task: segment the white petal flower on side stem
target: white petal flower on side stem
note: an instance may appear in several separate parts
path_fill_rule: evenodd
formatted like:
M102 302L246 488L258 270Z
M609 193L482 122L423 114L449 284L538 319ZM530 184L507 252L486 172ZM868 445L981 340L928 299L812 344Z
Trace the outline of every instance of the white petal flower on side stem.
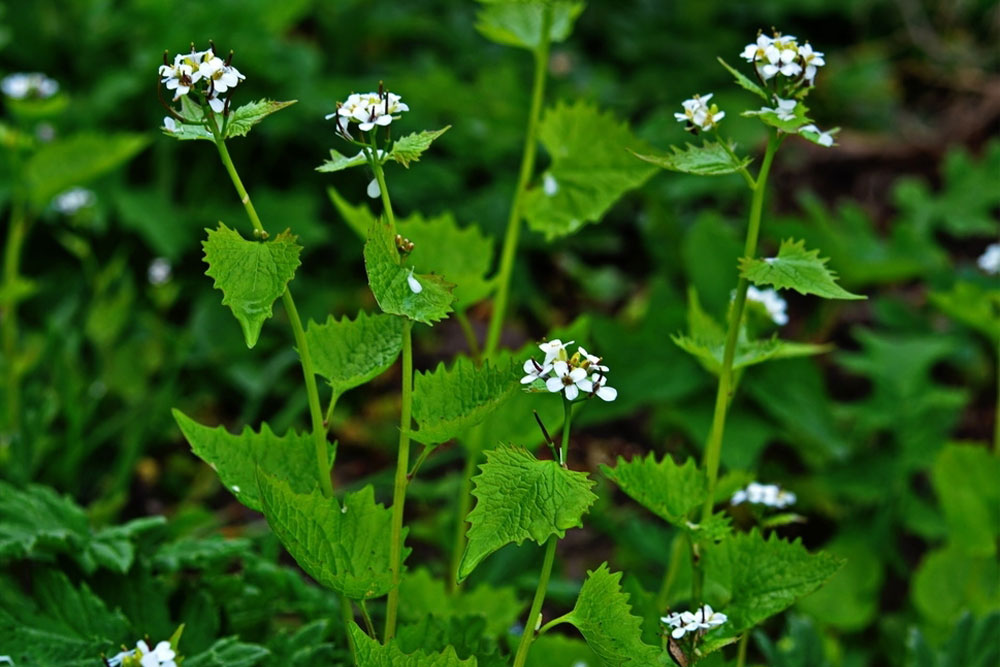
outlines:
M9 75L0 80L0 90L8 97L15 99L25 99L31 97L36 97L42 99L48 98L56 94L60 88L58 82L41 73L36 72L32 73L17 73Z
M569 341L564 343L559 339L556 339L542 343L538 346L541 351L545 353L545 359L542 365L548 365L561 358L565 360L566 357L565 350L567 346L572 344L576 341Z
M814 124L810 124L799 128L798 132L801 133L806 132L818 135L816 142L825 147L833 147L834 139L831 132L823 132Z
M566 362L561 360L554 362L553 367L554 377L550 377L546 382L546 386L549 391L555 393L560 391L564 391L566 399L572 401L578 397L580 392L580 388L579 384L586 379L587 375L586 371L581 368L575 368L571 370Z
M702 95L695 95L691 98L682 102L683 113L674 113L675 120L688 124L688 129L696 128L705 132L714 129L725 116L725 112L719 110L717 106L713 104L709 107L708 103L714 94Z
M798 53L799 57L805 66L805 77L809 84L813 86L818 67L825 65L824 53L813 50L812 46L808 42L799 48Z
M788 323L787 306L787 302L782 298L778 294L775 290L770 288L761 290L752 285L747 289L747 299L760 303L764 306L769 316L775 324L782 326Z
M523 365L523 370L526 375L520 379L520 384L529 384L538 379L542 378L552 370L552 364L543 365L532 359L527 359Z
M988 246L986 250L977 260L977 264L981 270L988 274L995 275L1000 273L1000 243L995 243Z
M579 384L580 389L586 393L595 395L607 402L614 401L617 397L617 390L606 385L607 379L603 374L595 373L588 379L582 380Z
M770 484L766 485L755 482L751 482L746 488L736 491L731 498L731 504L736 505L744 503L758 504L781 509L792 505L798 500L794 493L781 489L776 485Z

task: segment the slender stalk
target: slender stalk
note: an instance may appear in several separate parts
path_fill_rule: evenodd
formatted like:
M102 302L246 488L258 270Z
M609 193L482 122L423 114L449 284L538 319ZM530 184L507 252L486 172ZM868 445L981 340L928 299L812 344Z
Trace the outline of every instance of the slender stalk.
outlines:
M399 600L399 584L401 579L403 539L402 531L403 523L403 513L408 480L407 476L409 456L413 378L412 339L411 333L412 321L406 318L403 331L402 366L402 399L399 443L393 495L390 554L390 563L393 575L393 587L388 596L386 614L385 641L392 639L395 633Z
M542 604L543 604L554 561L554 557L557 543L555 536L551 536L547 541L545 554L538 584L514 661L514 667L523 667L536 633L535 628L539 623Z
M17 284L20 278L19 272L22 249L30 224L26 208L19 198L14 201L10 215L4 252L3 280L0 292L4 297L0 305L0 322L2 322L2 335L4 359L6 407L7 417L6 421L7 429L11 434L20 431L20 371L17 361L18 324L17 307Z
M994 452L996 455L1000 455L1000 341L998 341L997 350L997 380L998 384L997 391L997 402L995 414L994 435Z
M540 636L545 633L552 628L560 624L567 622L570 617L570 614L565 614L565 615L555 618L541 626L537 632L537 636Z
M449 581L449 587L453 593L458 587L458 573L466 542L466 518L471 509L472 501L472 480L477 464L483 436L483 429L475 429L470 436L471 442L467 444L468 449L463 470L458 506L456 528Z
M353 610L349 598L341 593L340 598L341 614L348 645L351 653L353 663L357 665L357 655L354 641L350 631L351 625L354 621Z
M739 642L736 667L744 667L746 663L747 647L750 634L749 631L745 631Z
M324 418L324 428L328 433L331 426L332 421L336 404L339 398L339 395L335 390L331 395L331 397Z
M467 344L470 354L477 366L481 360L481 350L474 330L465 311L461 310L457 310L453 313L461 328Z
M560 458L559 462L562 467L568 468L568 452L570 429L574 406L574 404L564 398L563 401L565 418L562 433L562 439L560 451Z
M326 430L310 353L304 330L291 293L287 287L281 297L287 313L300 358L306 388L317 467L317 478L324 496L333 498L333 491L327 447ZM239 196L251 223L256 231L262 235L266 233L249 195L240 178L222 136L216 127L213 116L208 124L215 137L215 142L222 162Z
M705 450L704 464L708 479L708 493L702 512L702 520L710 518L714 503L714 493L717 479L727 411L732 392L733 376L733 362L749 284L747 280L741 277L737 284L735 300L731 309L722 366L720 373L711 429ZM750 258L756 254L756 250L763 207L763 201L770 169L774 155L782 140L776 135L772 134L769 139L761 167L755 182L750 209L744 256Z
M376 632L371 618L366 607L365 601L363 599L358 601L358 606L365 624L367 633L373 638L377 638Z
M544 94L549 57L550 31L553 10L547 3L543 11L540 46L534 52L534 77L527 128L519 175L510 210L498 276L498 286L485 345L485 358L491 357L498 347L509 297L510 281L520 233L522 200L534 171L537 143L536 137Z
M678 533L674 538L671 547L670 559L656 599L656 606L658 611L665 611L668 605L670 589L672 588L680 569L681 560L686 540Z

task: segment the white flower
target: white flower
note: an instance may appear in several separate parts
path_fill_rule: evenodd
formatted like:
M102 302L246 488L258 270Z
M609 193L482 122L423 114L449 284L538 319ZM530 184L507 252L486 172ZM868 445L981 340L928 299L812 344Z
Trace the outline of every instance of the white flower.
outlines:
M211 82L212 88L216 93L224 93L237 86L239 82L246 78L235 68L230 65L226 65L224 61L213 54L199 65L199 74L207 80Z
M566 361L558 360L553 365L553 371L556 377L551 377L546 380L546 386L549 391L555 393L561 391L565 391L565 398L570 401L574 400L578 397L581 388L580 383L586 381L587 373L585 369L581 368L575 368L571 370Z
M788 100L777 97L777 105L774 109L768 108L763 108L762 111L769 111L775 113L779 120L792 120L795 116L795 110L798 103L796 99L788 99Z
M702 629L707 630L725 623L728 619L727 615L723 613L713 611L710 605L705 604L695 615L698 619L699 627Z
M557 359L565 360L567 357L565 350L567 346L572 344L576 341L570 341L563 343L559 338L554 340L542 343L538 345L539 349L545 353L545 359L542 365L550 365Z
M527 359L523 365L523 369L526 375L520 380L521 384L529 384L540 378L548 374L553 368L551 364L542 365L533 359Z
M779 73L785 76L794 77L802 73L802 65L798 62L799 50L795 36L776 33L773 38L758 37L757 44L748 45L741 55L747 60L755 63L758 72L765 81L774 77Z
M359 130L368 131L377 126L388 126L401 112L409 110L409 106L402 102L400 96L387 91L360 94L354 93L349 96L346 101L338 105L337 114L329 114L327 118L337 115L344 119L359 123Z
M179 124L175 120L172 116L165 116L163 120L163 126L168 132L173 133L177 132L180 128Z
M591 370L595 370L601 372L606 372L610 369L608 367L600 364L602 358L588 353L586 349L581 346L578 346L578 353L587 361L583 366Z
M617 390L611 387L606 386L607 379L602 373L593 373L589 379L581 380L578 384L579 388L586 393L594 394L606 402L614 401L617 396Z
M208 102L213 112L218 113L222 113L225 107L225 100L218 96L218 92L213 90L211 94L208 98Z
M748 299L762 304L765 308L772 321L780 326L788 323L787 308L787 302L772 288L761 290L752 285L748 287L747 294Z
M805 67L805 77L809 84L813 85L818 66L819 67L825 65L824 53L813 50L812 46L808 42L798 49L798 54Z
M421 293L423 288L421 284L418 280L414 275L414 269L411 267L410 271L407 277L407 282L410 289L415 295Z
M176 654L171 647L170 642L166 641L161 641L152 650L144 640L140 640L137 644L137 648L142 655L140 663L141 667L177 667L175 660Z
M741 57L750 62L764 58L766 49L772 45L773 39L762 34L759 34L755 43L748 44L740 55Z
M691 127L706 131L710 130L716 127L721 119L725 117L725 112L720 111L714 103L710 108L707 104L713 94L709 94L704 96L696 95L682 103L684 113L675 113L675 118L680 122L686 123Z
M746 502L753 504L760 504L776 508L784 508L790 506L796 502L797 498L794 493L780 489L777 485L764 485L752 481L746 488L736 491L731 498L731 505L737 505Z
M125 659L135 655L136 651L132 650L133 651L123 651L105 660L108 667L121 667Z
M546 195L550 197L555 196L559 189L558 183L554 177L548 172L546 172L543 177L543 190Z
M831 132L823 132L814 124L809 124L799 128L798 133L804 133L804 132L817 134L818 136L816 142L825 147L832 147L834 140Z
M994 275L1000 272L1000 243L994 243L987 247L986 251L978 258L977 263L981 270L989 274Z
M96 200L96 197L93 192L87 189L77 187L65 191L55 197L53 201L53 205L56 210L61 213L68 216L74 214L83 208L93 205Z
M9 75L0 80L0 88L4 95L16 99L24 99L30 97L36 97L42 99L48 98L56 94L60 88L58 82L41 73L17 73Z
M694 632L704 632L725 623L729 618L721 612L716 612L707 604L695 612L674 612L660 619L662 623L672 628L671 635L674 639L680 639L686 634Z
M169 260L163 257L158 257L153 259L148 268L147 272L147 276L149 283L155 286L164 284L170 280L172 273L172 268Z

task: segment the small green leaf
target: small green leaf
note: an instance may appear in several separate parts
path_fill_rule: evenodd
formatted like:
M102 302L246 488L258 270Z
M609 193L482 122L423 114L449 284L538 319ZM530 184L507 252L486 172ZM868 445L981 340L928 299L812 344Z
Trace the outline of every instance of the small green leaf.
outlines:
M434 371L416 372L414 380L413 416L420 428L411 432L412 439L427 445L439 444L454 438L467 429L480 423L512 393L519 388L517 369L511 364L496 366L487 361L478 367L467 357L459 357L449 370L442 361Z
M202 243L205 252L204 259L209 266L206 274L215 280L214 286L223 292L223 305L228 305L241 325L248 348L253 348L258 340L264 321L272 316L272 303L282 295L300 263L299 256L301 249L292 234L286 230L270 241L249 241L220 222L218 230L208 230L208 239Z
M450 125L441 129L432 131L425 130L418 133L412 133L404 136L394 142L389 153L388 157L408 168L411 162L418 161L421 154L429 148L433 141L450 129Z
M37 209L43 208L54 196L71 187L83 185L129 161L149 144L149 138L143 134L126 133L106 134L82 133L69 136L44 145L24 165L24 175L31 203Z
M712 607L728 615L728 621L713 632L713 638L720 639L735 636L791 606L795 601L822 586L841 566L841 561L824 553L811 554L802 546L801 541L789 542L779 539L773 532L767 540L755 529L749 533L736 534L719 543L706 545L704 554L707 577L728 591L728 597Z
M285 101L275 101L263 99L240 106L231 112L225 125L225 138L246 136L253 126L261 122L264 118L297 102L297 100Z
M515 589L511 587L495 587L483 582L470 590L464 587L448 593L444 580L434 579L428 570L421 568L407 574L402 580L400 586L400 598L406 600L406 604L400 608L400 618L407 621L419 621L429 615L442 618L482 616L487 624L481 634L496 637L503 636L517 620L527 604L520 599Z
M574 233L587 223L597 222L614 203L626 192L642 185L655 171L654 167L637 162L627 151L648 152L649 146L635 137L626 124L609 112L602 112L590 104L579 102L572 105L560 103L546 112L539 127L538 137L553 161L538 186L525 193L524 214L531 228L545 234L549 240Z
M624 593L620 588L621 572L612 574L606 562L597 569L589 571L573 610L564 619L578 628L590 647L599 657L604 667L618 667L632 665L645 667L660 664L660 650L643 642L641 638L641 619L631 613L628 594Z
M795 241L788 239L781 243L777 257L761 259L742 258L739 260L741 276L758 286L771 285L779 289L793 289L802 294L814 294L827 299L866 299L866 296L850 293L836 284L836 274L825 266L829 260L820 258L818 250L806 251L803 241Z
M230 637L217 640L208 650L193 656L185 658L184 663L185 667L254 667L260 664L262 660L270 655L270 651L263 646L241 642L237 637Z
M676 146L670 146L671 154L642 154L633 152L636 157L659 167L672 171L698 175L722 175L734 173L746 168L752 161L750 157L737 158L721 144L716 142L703 141L702 146L697 146L687 143L683 149Z
M947 521L949 540L954 547L962 549L971 555L992 556L996 554L998 533L1000 533L1000 487L997 483L1000 478L1000 460L986 448L982 446L950 444L939 453L931 471L931 479Z
M761 109L744 111L741 115L745 117L755 117L765 124L787 134L798 134L801 127L812 123L811 119L807 117L808 109L801 101L797 103L789 118L786 113L779 115L775 107L762 107ZM819 133L811 133L814 137L806 137L818 144Z
M688 513L703 505L708 493L708 483L704 472L698 468L693 458L688 458L683 465L677 465L669 455L665 455L659 463L651 451L645 459L637 457L627 462L620 456L614 468L601 464L602 473L619 486L626 494L664 520L678 527L686 528Z
M440 277L432 274L411 274L420 286L420 292L414 292L408 281L412 270L403 265L391 227L376 220L369 228L367 241L364 248L365 264L371 289L381 309L387 313L404 316L415 321L430 325L446 317L452 309L453 296L452 292L453 286Z
M498 640L485 636L486 620L482 615L441 617L429 615L424 615L419 622L402 624L398 627L395 642L399 649L408 654L418 651L431 653L453 648L457 657L464 659L475 657L478 667L509 667L509 659L501 655Z
M327 380L336 395L340 395L348 390L366 383L382 373L392 365L401 352L403 320L398 317L381 314L368 314L361 310L354 321L345 317L338 321L331 316L323 325L310 321L305 334L316 372Z
M253 510L262 511L261 499L257 491L257 469L260 468L287 481L294 492L307 493L318 487L312 435L290 431L282 437L274 434L265 422L258 434L247 426L239 435L231 434L221 426L213 428L199 424L175 408L171 413L196 455L207 463L215 470L224 486L243 504Z
M928 296L931 303L951 318L982 333L991 342L1000 339L1000 289L986 287L967 281L957 281L948 292L939 291L931 292Z
M353 622L348 628L356 651L357 667L476 667L477 662L474 656L462 661L456 654L454 648L450 647L439 653L430 654L423 651L405 654L394 640L385 645L370 637Z
M566 469L554 461L538 461L524 448L512 446L502 446L486 453L486 463L480 466L481 472L473 479L475 487L471 494L477 498L477 504L467 517L470 527L467 534L468 543L459 568L459 580L465 579L483 559L505 545L530 539L541 545L552 536L562 539L567 529L582 526L582 517L597 497L589 490L594 484L587 474Z
M721 57L717 59L723 67L734 76L736 83L741 87L759 96L766 102L771 103L771 95L761 86L725 62Z
M478 12L476 28L484 37L496 43L534 51L541 47L542 38L543 14L546 4L551 7L552 15L549 33L550 42L555 43L564 41L570 34L576 19L585 7L584 2L559 0L544 2L482 0L486 6Z
M912 603L924 619L925 623L940 630L950 625L952 620L967 611L977 615L989 613L1000 609L1000 565L994 556L971 555L962 548L947 545L925 553L910 582L910 595Z
M937 652L929 646L919 629L912 627L907 642L907 656L906 667L994 667L1000 663L1000 642L996 641L1000 634L1000 612L994 612L977 619L967 612L962 614L944 645Z
M358 166L368 165L368 159L364 152L360 150L355 156L346 156L335 150L330 150L331 157L316 169L316 171L326 173L335 172ZM330 192L335 192L331 187Z
M369 485L345 496L342 506L335 498L325 498L318 489L307 494L295 493L284 481L260 471L257 478L264 513L272 530L300 566L318 582L354 600L364 600L385 595L393 588L393 577L390 564L391 511L375 503L373 488ZM403 560L410 551L404 548Z

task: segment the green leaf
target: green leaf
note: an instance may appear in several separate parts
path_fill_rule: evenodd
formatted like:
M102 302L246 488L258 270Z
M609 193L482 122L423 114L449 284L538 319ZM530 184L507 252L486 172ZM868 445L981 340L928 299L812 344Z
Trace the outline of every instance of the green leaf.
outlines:
M252 128L266 117L296 103L298 100L284 101L275 101L263 99L240 106L232 111L225 126L225 138L246 136Z
M247 538L222 537L217 535L205 538L185 537L164 544L158 548L152 558L153 567L160 571L177 572L183 569L197 569L201 570L222 567L238 558L252 549L253 543Z
M419 293L414 292L407 281L413 270L403 266L391 227L376 220L369 228L367 241L364 248L365 264L371 289L381 309L387 313L404 316L412 320L430 325L446 317L451 310L454 297L452 293L453 286L440 277L432 274L412 274L422 287Z
M683 149L672 145L668 154L643 154L632 152L636 157L664 169L677 172L699 175L722 175L734 173L746 168L752 161L751 157L737 158L732 152L733 146L728 152L721 143L705 141L699 147L688 142Z
M82 185L128 162L148 145L150 139L143 134L127 133L106 134L80 133L43 145L25 164L24 176L32 205L39 209L47 205L51 198L70 187Z
M383 596L393 588L393 579L390 564L391 511L375 503L373 488L369 485L345 496L342 505L334 498L325 498L318 489L306 494L296 492L285 482L262 471L258 474L258 484L264 513L272 530L300 566L318 582L354 600L363 600ZM403 560L409 552L404 549Z
M658 462L651 451L646 458L636 457L627 462L620 456L614 468L601 464L601 471L634 500L671 524L683 528L687 527L687 518L691 511L703 505L708 493L707 479L703 471L698 468L693 458L688 458L683 465L677 465L669 455L665 455L662 461Z
M519 388L517 370L512 364L494 365L487 361L478 367L467 357L459 357L449 369L442 361L434 371L416 372L414 380L413 415L420 428L411 432L412 439L427 445L439 444L452 439L467 429L480 423L512 393Z
M1000 633L1000 613L995 612L976 620L970 613L963 613L952 631L950 636L938 652L932 649L917 628L911 628L907 643L906 667L995 667L1000 661L1000 642L996 641Z
M386 645L380 644L377 640L370 637L353 622L348 629L356 649L356 660L358 667L474 667L478 664L474 656L466 660L460 660L456 654L454 648L450 647L439 653L429 654L421 650L407 655L399 647L396 641L391 641Z
M798 602L795 609L807 613L825 625L846 633L861 631L874 621L879 611L879 600L884 578L884 568L879 555L879 545L872 544L868 533L860 531L842 532L824 547L824 551L844 560L844 566L833 575L827 584L812 594Z
M801 126L813 123L807 116L808 108L801 102L797 102L791 118L784 117L785 113L780 117L774 107L764 107L760 109L744 111L741 115L745 117L755 117L765 124L787 134L798 134ZM813 136L801 135L817 144L819 133L808 133Z
M400 625L397 630L395 643L401 651L408 654L418 651L431 653L453 648L458 659L466 659L475 656L479 667L509 667L509 659L500 655L498 641L485 636L486 619L481 615L463 616L454 616L444 619L437 616L426 615L419 622Z
M729 597L712 606L728 615L728 621L712 633L714 639L733 637L791 606L795 601L822 586L841 566L840 560L823 553L809 554L799 541L789 542L780 539L773 533L766 541L755 528L751 533L736 534L718 544L710 544L705 547L705 565L708 578L727 590Z
M217 640L208 650L191 657L185 658L184 663L185 667L253 667L259 664L262 660L270 655L270 651L262 646L241 642L236 636Z
M929 293L928 298L932 304L951 318L982 333L991 342L1000 339L1000 289L993 289L966 281L957 281L949 292L938 291Z
M377 220L368 206L363 203L354 206L342 197L337 190L332 187L327 187L327 193L344 222L355 232L362 241L366 240L370 228Z
M759 96L767 103L771 103L771 95L762 87L756 82L752 80L728 64L721 58L721 57L717 60L725 69L733 75L736 82L739 86Z
M550 42L555 43L564 41L570 34L576 19L585 7L583 2L558 0L542 2L482 0L486 6L478 12L476 28L484 37L498 44L535 51L541 46L542 38L543 14L546 5L551 6L552 16L549 33Z
M239 435L229 433L221 426L212 428L197 423L175 408L172 413L176 422L196 455L207 463L215 470L224 486L243 504L253 510L262 511L262 503L257 487L257 468L261 469L286 481L295 493L308 493L318 487L316 475L316 461L312 435L291 431L280 437L272 432L266 423L262 424L260 432L254 432L248 425Z
M793 289L803 295L814 294L827 299L864 299L868 297L848 292L836 284L836 274L824 265L830 260L819 258L819 250L806 251L803 241L795 241L788 239L781 243L777 257L761 259L743 258L739 259L741 276L758 286L771 285L779 289Z
M273 303L282 295L300 263L299 258L301 247L296 242L296 237L286 230L270 241L249 241L220 222L218 230L208 230L208 239L202 242L205 254L203 259L209 266L206 274L214 279L214 287L223 291L223 305L228 305L241 325L248 348L253 348L258 340L264 321L271 317Z
M470 590L459 588L453 592L448 592L444 580L434 579L428 570L421 568L405 575L400 584L400 598L407 600L400 610L401 619L413 622L432 616L443 618L481 616L487 622L483 634L493 637L503 636L517 620L525 606L513 587L496 587L483 583Z
M382 373L392 365L401 352L403 320L398 317L381 314L368 314L361 310L354 321L344 317L339 321L330 316L324 324L309 323L305 335L316 372L327 380L336 395L340 395L348 390L366 383Z
M1000 460L984 446L950 444L939 453L931 471L931 477L935 492L939 499L948 525L949 543L974 555L991 556L996 553L998 532L1000 534L1000 487L997 483L1000 478Z
M621 573L612 574L605 562L597 569L589 572L573 609L564 619L578 628L590 647L606 667L619 667L627 665L646 666L661 664L659 649L644 643L641 638L641 619L631 613L628 594L622 592L620 585Z
M316 169L316 171L327 173L340 171L357 166L363 166L368 164L368 159L363 150L352 156L346 156L335 150L330 150L331 157ZM329 191L334 194L335 192L331 187Z
M486 463L480 466L481 472L473 479L475 487L472 493L478 502L466 519L470 526L467 534L468 543L460 564L458 578L463 581L484 558L509 543L521 544L527 538L541 545L552 536L562 539L567 529L582 526L582 517L597 497L589 490L594 484L587 474L566 469L554 461L538 461L524 448L512 446L503 446L486 453Z
M597 222L624 193L641 185L655 173L655 167L637 162L627 150L648 153L650 147L633 135L627 125L608 112L603 113L584 101L571 105L560 103L546 112L539 127L538 136L553 161L543 177L541 186L527 192L524 203L524 214L531 228L546 235L549 240L573 233L589 222Z
M418 133L412 133L404 136L394 142L389 153L388 157L408 168L411 162L418 161L421 154L429 148L433 141L450 129L450 125L441 129L432 131L425 130Z
M958 547L947 546L926 553L910 582L910 594L914 606L924 618L925 623L940 630L950 625L952 620L966 611L979 615L1000 610L1000 566L994 556L973 556Z

